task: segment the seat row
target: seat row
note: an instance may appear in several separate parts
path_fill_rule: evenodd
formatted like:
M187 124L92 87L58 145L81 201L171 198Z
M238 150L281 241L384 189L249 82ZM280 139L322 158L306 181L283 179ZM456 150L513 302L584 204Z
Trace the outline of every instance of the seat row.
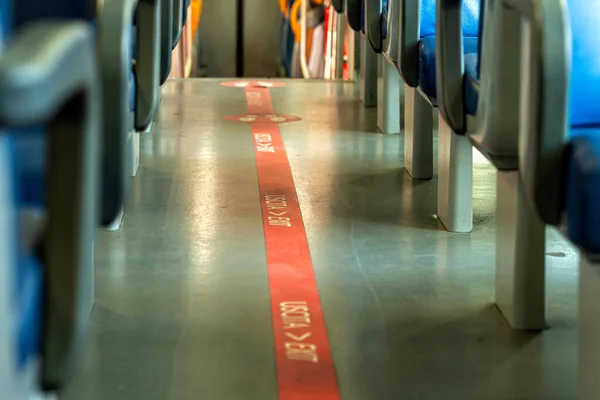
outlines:
M160 87L169 77L172 50L177 44L186 18L187 0L47 0L0 0L0 351L0 384L3 398L19 400L55 394L67 383L83 341L93 301L93 247L96 229L119 220L127 194L128 180L137 170L137 132L146 130L153 121L160 98Z
M404 85L404 114L405 168L414 179L433 178L434 110L438 110L438 217L448 231L469 232L472 228L472 147L484 155L497 170L496 304L511 326L517 329L545 329L545 227L557 227L581 253L579 303L580 399L597 399L600 395L600 381L596 378L600 363L600 321L596 309L600 296L600 62L600 39L595 28L600 22L600 1L565 0L345 0L335 8L345 12L349 25L363 36L361 54L362 98L366 105L378 105L380 130L392 134L381 122L394 117L400 132L399 97ZM377 87L377 73L369 75L363 71L377 68L385 83Z

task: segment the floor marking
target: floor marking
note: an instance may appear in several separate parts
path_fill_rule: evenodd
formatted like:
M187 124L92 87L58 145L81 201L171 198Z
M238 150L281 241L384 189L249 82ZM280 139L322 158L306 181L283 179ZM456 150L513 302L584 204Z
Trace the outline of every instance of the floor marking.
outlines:
M256 114L241 114L237 115L227 116L224 118L229 121L236 122L242 122L244 123L253 122L278 123L279 124L299 121L301 118L293 116L277 114L258 115Z
M339 400L340 396L322 309L305 231L291 170L277 121L257 120L249 121L253 138L257 165L265 237L277 367L279 400ZM275 114L268 88L258 85L249 85L244 88L249 115L266 116Z
M244 81L227 81L221 82L221 86L229 87L244 88L251 86L255 87L272 88L284 87L286 84L282 82L265 80L259 81L246 80Z

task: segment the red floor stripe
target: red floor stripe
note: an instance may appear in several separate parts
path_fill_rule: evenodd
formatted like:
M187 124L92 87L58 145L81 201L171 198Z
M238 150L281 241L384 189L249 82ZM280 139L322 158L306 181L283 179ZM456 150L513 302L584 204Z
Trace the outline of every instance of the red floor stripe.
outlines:
M274 123L252 122L251 127L255 148L264 226L278 375L279 400L334 400L340 398L332 357L304 226L288 159L278 125ZM245 90L249 114L264 115L275 114L268 88L249 86Z

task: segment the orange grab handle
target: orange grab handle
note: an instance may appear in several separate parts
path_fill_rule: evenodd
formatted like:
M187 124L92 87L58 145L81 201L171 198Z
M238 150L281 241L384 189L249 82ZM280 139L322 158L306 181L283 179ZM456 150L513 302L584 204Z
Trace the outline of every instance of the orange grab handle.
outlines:
M288 0L278 0L279 6L280 9L285 18L287 18L289 17L289 13Z
M302 27L299 21L299 11L303 0L295 0L292 6L290 13L290 20L291 28L295 38L296 43L300 43L301 37L301 31ZM307 28L306 58L309 58L312 45L313 32L314 28Z
M192 37L195 37L197 30L198 29L201 16L203 7L203 0L192 0L191 6L192 10Z

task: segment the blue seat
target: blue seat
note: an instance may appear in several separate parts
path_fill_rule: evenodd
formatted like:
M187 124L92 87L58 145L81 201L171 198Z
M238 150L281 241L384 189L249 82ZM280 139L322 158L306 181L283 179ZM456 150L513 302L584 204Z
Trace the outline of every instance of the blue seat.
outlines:
M16 350L13 368L17 374L21 373L39 357L41 349L43 294L43 271L41 263L32 247L21 242L22 237L19 214L26 209L40 209L42 205L31 201L39 198L39 165L30 166L26 164L37 163L44 164L43 158L34 152L24 159L22 152L9 130L5 129L0 132L0 161L3 172L2 182L4 197L0 202L4 209L0 211L3 215L3 227L8 230L0 233L1 240L9 242L4 249L12 259L9 265L2 266L12 270L13 282L11 293L7 294L12 307L11 314L15 316L15 321L0 321L0 323L13 327L12 348ZM8 0L0 0L0 45L4 46L13 34L12 5ZM44 142L39 140L40 128L30 132L34 150L38 151L37 145Z
M419 43L419 86L426 95L435 106L436 102L436 36L426 36L421 39ZM475 58L478 47L478 37L465 37L463 40L463 48L465 55L472 54Z
M12 136L5 130L0 132L0 147L1 167L3 171L2 191L6 197L1 199L0 204L5 208L0 211L4 216L3 221L8 223L2 226L8 230L0 233L1 240L9 242L4 248L10 252L4 255L12 257L10 264L2 267L10 268L14 278L12 291L6 299L10 299L10 303L13 308L11 314L16 317L16 321L0 321L0 324L6 324L14 327L13 331L12 346L16 351L16 356L14 368L18 372L23 370L40 355L41 329L43 297L43 274L40 262L34 254L33 250L20 242L21 236L18 214L25 204L24 198L28 196L23 190L31 186L27 184L23 185L25 169L22 165L23 161L29 161L21 158ZM4 45L9 40L12 33L12 8L9 0L0 0L0 44ZM41 157L35 157L36 161Z
M16 306L16 315L18 316L17 329L17 368L24 368L34 359L39 355L40 350L42 306L43 302L42 293L42 270L40 262L36 257L30 254L21 253L17 263Z
M479 35L480 7L480 0L462 0L462 21L463 35L468 37L470 36L475 37ZM420 21L420 37L434 36L436 33L436 0L421 0Z
M600 254L600 126L596 128L575 128L570 130L570 154L568 160L567 173L566 198L568 233L569 239L584 249L595 254Z
M151 33L159 31L159 26L151 27L156 20L149 14L162 12L156 4L154 8L144 7L142 14L136 16L135 3L130 1L116 2L105 2L104 7L110 10L100 26L96 19L96 2L85 0L59 0L50 2L43 0L23 0L15 3L15 20L17 28L36 20L52 19L88 21L98 35L104 36L98 40L104 91L104 108L103 161L104 159L101 221L103 225L110 224L120 213L126 196L128 181L126 174L127 152L125 148L127 144L128 131L143 130L150 124L157 106L158 78L154 79L157 74L159 55L155 54L155 65L150 65L148 56L142 57L144 63L138 62L134 71L133 66L138 50L153 51L153 46L135 46L138 39L137 31L143 28L145 41L159 41ZM127 59L121 59L122 52L111 50L109 46L118 46L125 42L121 35L126 35L131 32L131 47ZM41 176L37 178L39 185L45 171L40 171ZM125 25L127 19L131 19L131 28Z
M12 216L12 227L9 238L11 242L13 261L12 265L14 280L13 291L11 295L13 310L17 320L13 322L14 330L13 346L16 350L16 371L22 371L39 356L42 331L43 275L40 261L34 253L33 249L20 242L22 236L18 215L26 207L30 209L36 207L24 202L24 175L23 160L16 147L12 136L5 131L0 133L0 153L3 158L2 165L10 179L2 184L10 186L4 193L10 193L10 199L7 205L3 200L3 206L9 209L1 210L3 214L9 212Z
M573 42L571 64L569 118L569 140L565 191L568 231L568 236L573 242L589 252L600 254L600 114L597 109L600 102L600 38L597 33L597 18L590 18L590 15L600 15L600 3L578 0L567 0L570 18Z
M468 15L474 16L478 5L467 3L452 3L452 0L439 0L438 6L439 16L444 19L440 25L445 32L440 32L437 43L441 55L437 61L436 76L442 81L437 84L437 103L442 117L454 133L467 136L472 145L491 161L496 168L503 171L517 171L519 167L519 103L513 99L520 97L519 83L515 78L520 72L520 65L517 61L520 56L517 22L508 17L501 29L506 29L502 34L507 40L497 40L492 29L486 29L482 26L486 23L485 12L491 13L488 19L494 21L496 12L500 12L501 6L496 7L498 3L487 3L481 0L479 22L471 21L469 31L463 26L463 44L456 40L453 30L461 17L465 21ZM487 66L482 77L480 62L483 57ZM462 15L457 15L453 9L462 5ZM483 87L487 90L485 98L480 100L480 93ZM481 109L486 115L478 114L480 101L483 101ZM486 106L485 102L494 102L494 106ZM484 120L488 122L483 126L479 123ZM457 68L458 64L462 64L462 70ZM499 66L493 63L499 59ZM478 34L477 40L471 36ZM497 136L496 131L504 133Z
M11 278L10 303L5 303L7 290L0 299L3 316L10 315L11 321L0 321L0 325L10 327L11 332L0 337L5 347L6 337L13 335L9 362L14 362L12 381L16 389L35 390L58 390L64 384L68 370L66 366L71 365L87 321L83 313L86 306L81 299L87 298L91 307L90 288L92 247L98 216L96 201L99 189L98 135L99 115L95 43L90 26L84 23L65 20L30 24L25 17L30 4L25 0L12 3L0 1L0 24L10 21L19 22L14 29L2 30L2 40L11 39L0 54L0 152L2 175L0 185L9 186L10 198L2 190L2 230L7 228L5 222L11 224L8 248L10 260L3 259L0 274L11 268ZM6 17L9 10L14 8L17 18ZM40 9L33 8L35 18L43 14ZM6 240L6 231L2 231L0 240Z
M501 0L519 11L513 22L510 17L498 34L505 35L513 24L522 23L520 18L525 17L542 35L539 41L531 43L532 51L539 52L540 61L530 73L538 79L529 78L531 89L528 93L537 93L539 98L521 97L520 112L510 116L512 120L509 124L517 133L519 162L517 167L521 176L525 197L544 223L555 225L566 223L568 238L587 253L600 254L600 114L597 109L600 102L600 38L597 34L598 16L600 12L600 1L568 0L566 9L561 3L507 0ZM465 101L469 114L475 110L471 99L475 97L478 88L476 60L465 57L466 72ZM487 106L488 112L494 112L495 121L506 118L506 113L497 112L503 107L508 110L521 90L520 85L507 85L511 91L503 92L498 82L493 89L502 94L499 104ZM518 58L500 58L493 72L498 73L520 71L521 66ZM494 141L510 133L505 130L492 131ZM529 130L523 128L523 111L529 112ZM505 52L513 43L497 42ZM565 23L564 30L558 25L553 33L558 20ZM550 18L537 18L542 12ZM553 43L545 48L538 43ZM501 96L493 96L496 101Z
M18 155L21 162L23 186L23 201L30 205L43 206L46 202L46 180L47 171L46 164L47 142L46 131L43 126L27 127L12 133ZM97 28L96 21L96 11L91 2L68 0L61 0L50 2L39 0L27 0L14 7L15 13L15 25L17 29L26 26L33 21L56 17L68 19L87 19L96 31Z
M29 207L43 207L46 202L46 195L47 148L46 131L45 126L39 125L17 130L9 130L5 133L12 138L17 156L19 160L19 177L21 182L21 195L20 199L22 203Z
M437 85L436 84L436 0L421 0L420 21L419 61L418 76L418 85L422 91L434 105L437 103L436 96ZM479 40L479 19L480 13L479 0L464 0L462 6L463 51L465 55L477 53Z
M23 196L22 201L29 206L43 207L46 203L47 157L47 134L45 126L37 125L9 132L13 139L20 163ZM33 21L57 17L68 19L86 19L93 27L95 31L97 29L96 18L96 9L93 2L76 0L60 0L49 2L42 0L16 0L17 2L14 8L14 20L16 30L25 27Z
M25 248L20 243L17 253L15 295L15 309L18 321L16 325L17 359L17 368L23 369L39 356L42 333L43 284L43 271L41 261L35 254L33 248ZM17 226L15 232L18 234L20 230Z

